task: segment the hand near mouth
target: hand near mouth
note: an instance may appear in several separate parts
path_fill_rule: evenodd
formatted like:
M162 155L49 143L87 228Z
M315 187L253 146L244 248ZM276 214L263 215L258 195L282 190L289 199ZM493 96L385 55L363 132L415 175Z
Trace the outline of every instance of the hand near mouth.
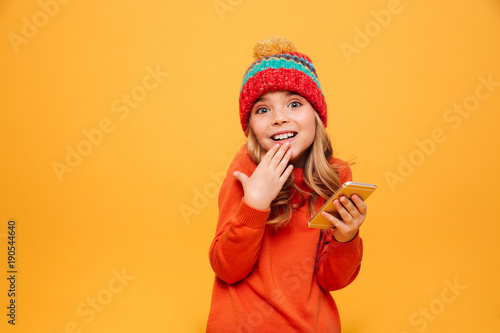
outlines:
M290 149L290 143L286 142L284 145L276 144L267 152L251 176L249 177L242 172L236 171L233 174L242 184L244 192L244 199L246 204L256 209L263 210L269 209L271 203L276 197L293 170L293 165L287 165L293 155Z

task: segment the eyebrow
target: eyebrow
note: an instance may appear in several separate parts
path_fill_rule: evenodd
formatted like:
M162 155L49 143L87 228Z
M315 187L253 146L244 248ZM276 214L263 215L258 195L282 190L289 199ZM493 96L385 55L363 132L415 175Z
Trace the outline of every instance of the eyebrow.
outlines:
M259 96L259 98L255 100L254 104L255 104L261 101L266 100L269 98L263 97L263 96L262 94L260 98ZM294 95L301 96L301 95L295 92L291 91L287 91L286 94L286 96L290 96Z

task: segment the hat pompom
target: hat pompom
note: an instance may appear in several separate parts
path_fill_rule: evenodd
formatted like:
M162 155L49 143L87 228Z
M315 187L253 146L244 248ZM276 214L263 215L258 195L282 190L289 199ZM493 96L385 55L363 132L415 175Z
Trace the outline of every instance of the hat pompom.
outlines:
M263 57L279 54L283 54L296 51L296 47L291 41L284 37L276 36L268 37L262 40L255 45L253 51L253 56L255 60L257 60Z

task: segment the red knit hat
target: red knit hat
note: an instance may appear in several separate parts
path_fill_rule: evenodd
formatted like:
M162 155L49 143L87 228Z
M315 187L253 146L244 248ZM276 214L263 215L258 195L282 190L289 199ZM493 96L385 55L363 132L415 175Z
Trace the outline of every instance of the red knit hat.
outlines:
M269 37L257 43L254 47L254 56L255 62L251 64L245 73L242 86L240 92L239 103L240 119L243 130L247 134L250 112L253 105L260 96L269 91L286 90L296 92L308 100L319 115L326 128L327 122L327 108L325 99L314 67L311 60L307 55L297 52L294 44L286 38L280 37Z

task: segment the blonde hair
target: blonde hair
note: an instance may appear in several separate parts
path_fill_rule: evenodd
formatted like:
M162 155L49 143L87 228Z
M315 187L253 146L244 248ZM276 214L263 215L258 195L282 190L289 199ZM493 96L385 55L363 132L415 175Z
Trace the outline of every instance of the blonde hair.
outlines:
M294 185L293 172L283 186L276 198L272 201L270 219L265 223L273 226L277 229L287 225L291 219L293 210L305 204L306 202L304 194L309 194L308 207L308 212L312 215L315 213L314 204L318 196L327 199L341 186L338 170L346 165L331 164L327 161L333 157L333 151L331 142L322 121L317 113L315 113L316 123L316 128L314 141L305 153L308 154L303 170L303 177L305 184L313 191L310 193L303 190ZM247 148L250 158L258 165L266 152L260 146L254 133L250 125L248 131ZM290 199L294 196L297 191L300 196L300 201L293 206Z

